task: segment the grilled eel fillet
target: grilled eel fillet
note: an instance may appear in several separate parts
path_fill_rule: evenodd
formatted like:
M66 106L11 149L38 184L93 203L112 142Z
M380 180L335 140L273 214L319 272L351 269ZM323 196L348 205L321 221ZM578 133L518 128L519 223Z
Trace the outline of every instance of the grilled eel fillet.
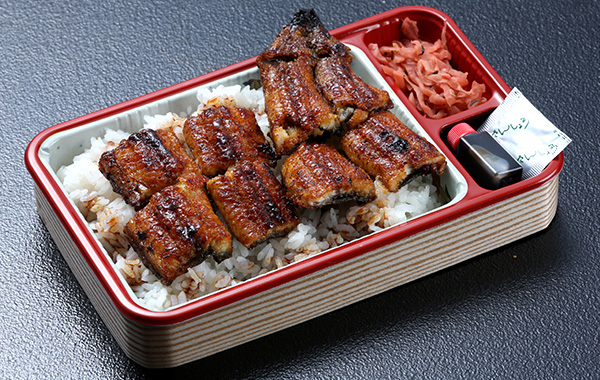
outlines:
M260 55L260 60L267 60L289 58L295 58L302 55L307 56L321 57L330 55L332 49L340 48L345 51L347 48L331 35L330 35L313 9L304 9L297 12L289 23L283 27L270 46L267 47Z
M318 208L326 205L339 203L351 200L356 200L360 202L367 202L373 200L376 196L375 186L370 177L360 168L345 158L333 146L315 143L303 143L285 161L282 167L283 182L287 190L286 194L296 205L308 208Z
M256 58L264 91L266 109L271 127L270 136L274 143L276 152L281 155L290 153L297 145L311 137L338 130L341 124L349 120L352 126L365 119L372 110L392 108L392 104L388 94L365 83L353 73L351 66L352 58L347 47L331 36L313 10L302 10L295 14L289 25L284 26L271 45Z
M124 200L137 211L146 205L152 195L166 187L174 184L181 175L199 171L198 167L187 153L184 146L180 143L174 132L168 129L144 129L123 140L112 150L104 152L98 162L99 169L111 184L114 191L123 196Z
M293 204L286 198L283 186L265 164L259 161L240 161L228 169L225 174L210 179L207 183L207 188L213 201L223 216L231 232L246 248L251 248L270 237L284 236L299 224L299 218Z
M218 262L230 256L232 251L232 236L213 210L211 203L205 191L205 184L208 178L199 174L191 174L181 178L177 184L169 186L154 194L149 203L127 223L124 232L131 245L143 260L144 264L154 272L165 285L169 285L175 278L186 272L188 268L198 263L211 254Z
M446 163L445 157L430 143L407 127L393 114L389 111L382 111L370 116L367 120L355 128L347 132L341 139L341 146L343 151L350 160L359 166L375 179L379 179L388 190L395 192L403 185L417 176L435 172L441 174L445 171Z
M321 136L326 131L335 131L339 126L339 120L332 105L323 98L315 82L314 73L315 59L310 56L302 56L292 60L284 60L258 61L265 99L265 104L270 126L269 135L274 143L276 154L281 155L288 154L300 143L306 140L311 136Z
M188 118L184 124L183 133L187 144L201 169L203 174L211 177L225 172L228 167L241 160L261 160L271 167L274 167L276 163L275 154L271 146L266 140L256 121L254 113L244 108L234 107L218 106L202 111L199 115Z
M366 83L359 77L354 72L351 67L352 55L347 54L335 54L319 59L315 69L315 74L316 82L326 99L332 103L336 109L341 121L344 121L349 128L353 128L360 123L367 119L369 115L372 111L389 109L394 106L387 92L376 88Z

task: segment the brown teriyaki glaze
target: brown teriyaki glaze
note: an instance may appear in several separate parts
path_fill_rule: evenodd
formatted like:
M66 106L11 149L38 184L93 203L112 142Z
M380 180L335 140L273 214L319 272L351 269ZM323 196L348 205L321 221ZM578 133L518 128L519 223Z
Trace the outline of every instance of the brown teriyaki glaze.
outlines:
M271 45L256 58L264 91L266 110L271 128L270 136L274 143L276 152L280 155L289 154L301 143L312 137L319 137L326 133L337 133L348 123L351 127L366 119L372 111L391 108L392 104L388 94L367 84L355 75L351 67L352 58L349 48L330 35L313 10L302 10L297 13L289 24L284 26Z
M298 206L309 208L317 208L332 204L355 200L359 202L365 202L373 200L376 196L374 183L368 175L360 168L345 158L333 147L329 145L314 143L302 143L298 149L285 160L281 171L287 196Z
M299 224L299 217L291 201L286 197L284 188L266 164L259 161L241 161L230 167L225 174L215 177L208 181L207 188L213 200L234 236L247 248L251 248L271 237L276 237L285 235Z
M183 127L183 131L186 142L201 169L203 174L211 177L225 172L228 167L241 160L261 160L273 168L276 163L275 153L258 125L254 113L247 109L236 107L217 106L205 110L187 119Z
M341 141L342 150L350 160L362 168L372 177L380 180L387 189L394 192L413 178L430 173L442 174L445 170L446 164L445 157L433 145L406 126L393 114L389 111L382 111L371 116L364 122L344 135Z
M100 172L109 180L114 191L122 196L136 210L140 210L149 200L152 195L167 186L174 184L181 175L190 172L199 172L199 169L172 131L165 129L154 130L150 129L144 129L123 140L113 149L103 153L98 163Z
M205 191L205 184L208 178L198 174L191 174L180 178L177 184L165 188L153 195L148 204L127 223L124 232L129 242L147 266L167 285L193 265L212 255L217 262L231 256L232 248L232 236L213 210L211 203Z

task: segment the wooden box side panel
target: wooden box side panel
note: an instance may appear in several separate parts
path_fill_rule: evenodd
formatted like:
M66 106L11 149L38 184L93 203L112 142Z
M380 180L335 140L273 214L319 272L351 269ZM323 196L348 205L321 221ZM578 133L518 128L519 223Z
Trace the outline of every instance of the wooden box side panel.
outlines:
M240 301L174 325L154 326L140 324L122 317L85 262L71 241L44 199L38 201L40 213L63 255L109 329L128 356L140 364L149 367L173 367L213 354L324 314L456 264L546 228L556 213L558 197L558 175L555 178L538 188L429 229L379 249L369 252Z

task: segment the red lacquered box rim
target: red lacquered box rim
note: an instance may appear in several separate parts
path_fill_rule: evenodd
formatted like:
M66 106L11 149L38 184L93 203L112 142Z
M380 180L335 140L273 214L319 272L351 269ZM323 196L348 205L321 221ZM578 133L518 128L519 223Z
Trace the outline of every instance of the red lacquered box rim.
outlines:
M564 161L562 153L553 160L541 174L503 189L468 195L457 203L447 207L327 251L234 286L207 295L167 311L151 311L139 305L132 299L113 266L101 249L96 239L90 232L79 212L72 205L39 156L40 149L45 140L56 133L94 122L158 100L240 72L255 66L256 56L207 74L53 126L41 131L29 144L25 153L25 164L36 184L46 199L118 310L127 318L142 324L153 325L167 325L181 322L244 299L356 257L364 253L431 228L501 201L542 186L557 176L561 171ZM418 6L396 8L333 30L330 33L344 42L351 41L357 33L399 13L410 11L426 12L444 19L464 38L464 42L508 94L510 89L485 60L448 16L433 8Z

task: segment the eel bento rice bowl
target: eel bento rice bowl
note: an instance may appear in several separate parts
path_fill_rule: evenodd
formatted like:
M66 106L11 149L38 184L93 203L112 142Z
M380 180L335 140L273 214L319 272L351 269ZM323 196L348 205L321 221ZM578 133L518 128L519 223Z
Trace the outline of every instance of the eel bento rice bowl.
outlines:
M102 153L113 148L130 134L117 130L108 130L105 135L91 139L91 146L73 159L73 163L60 168L58 175L67 193L89 224L95 235L112 258L115 268L130 286L139 304L151 310L165 310L218 290L226 288L369 234L405 221L442 205L437 188L433 185L431 176L418 177L394 193L388 191L376 180L377 196L375 200L362 205L352 202L316 209L298 209L301 223L284 237L270 239L251 249L247 249L234 239L232 256L219 263L210 258L190 268L168 286L164 285L143 263L123 235L124 226L135 214L135 210L113 191L109 182L98 170L98 161ZM204 88L198 91L198 109L202 110L216 102L230 102L253 111L261 130L266 134L269 129L262 90L237 85L226 87L220 86L212 90ZM172 127L181 140L183 117L170 113L162 115L145 116L146 124L139 128L153 128Z

